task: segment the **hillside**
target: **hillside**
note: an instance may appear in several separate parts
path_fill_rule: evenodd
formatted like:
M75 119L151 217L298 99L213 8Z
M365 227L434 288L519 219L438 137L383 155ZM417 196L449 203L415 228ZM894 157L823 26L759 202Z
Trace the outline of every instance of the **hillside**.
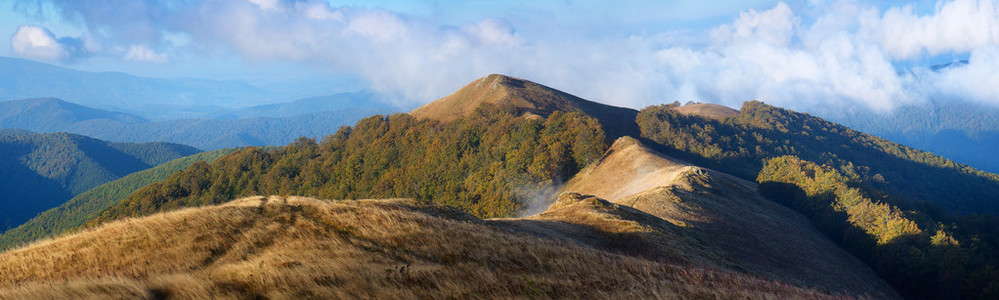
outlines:
M128 216L139 216L181 207L217 204L234 198L253 195L288 194L335 199L385 198L406 197L448 204L480 217L512 216L522 212L537 193L551 193L553 188L600 155L606 147L605 136L596 120L582 114L555 112L545 118L520 118L486 105L474 116L445 123L432 120L420 120L408 115L373 116L360 121L353 127L344 127L319 142L304 137L287 146L271 149L247 148L225 156L211 164L198 163L164 181L139 190L117 205L104 212L99 220L111 220Z
M0 228L6 229L20 224L40 212L59 205L76 195L104 183L140 170L146 169L170 160L199 152L196 148L176 144L160 143L130 144L124 143L111 143L73 134L56 133L50 134L0 135L0 177L5 178L0 184L0 192L6 196L0 201Z
M670 105L653 106L642 110L637 119L644 137L666 146L673 155L707 167L715 168L748 180L754 180L766 159L786 155L793 155L840 169L849 168L873 187L911 199L920 199L956 212L965 213L999 213L999 202L994 200L999 191L999 175L981 171L928 152L921 151L839 125L814 116L767 105L755 100L743 104L739 117L717 120L682 114ZM906 207L919 205L918 200L913 203L897 203Z
M335 101L339 99L315 98L299 103L253 107L237 112L248 116L261 115L272 108L277 115L303 111L309 106L315 109L303 114L281 117L255 117L240 119L183 119L152 121L133 115L91 108L51 98L41 98L0 102L0 126L42 132L69 132L109 141L135 143L159 141L189 145L202 149L212 150L235 147L248 146L285 145L302 136L317 137L326 135L342 126L351 124L367 116L379 113L391 112L395 109L385 105L375 105L371 107L355 106L361 104L329 104L321 105L316 102ZM324 107L340 107L344 107L329 111L317 110Z
M671 104L645 108L637 117L644 137L665 145L663 149L672 155L749 179L757 180L763 195L805 215L828 236L865 262L906 297L953 298L994 298L999 295L999 246L999 220L995 195L999 192L999 175L983 172L938 156L884 140L808 115L766 105L759 102L748 102L743 105L738 118L712 119L678 113Z
M856 293L891 290L869 267L842 249L816 229L808 219L794 211L759 196L756 184L717 171L705 169L671 158L649 148L634 138L622 137L615 142L601 159L582 170L563 187L563 191L594 195L619 205L630 207L665 221L673 229L659 238L671 246L663 247L668 252L656 253L655 257L685 257L693 263L735 270L796 284L837 291L846 290ZM550 219L547 213L542 213L539 218Z
M727 117L739 117L739 111L735 109L720 105L707 103L689 103L684 105L675 107L675 110L681 114L699 116L712 119L720 120Z
M644 259L558 238L521 233L521 225L560 226L555 222L532 220L484 221L446 207L406 199L382 200L327 201L294 197L251 197L221 205L175 211L144 218L109 223L95 229L0 254L0 298L122 297L127 298L443 298L455 297L518 298L830 298L834 296L736 272ZM586 231L613 239L617 235L594 227Z
M170 175L184 170L194 163L201 161L210 162L224 155L232 152L237 149L224 149L200 153L175 159L151 168L136 172L110 182L103 184L78 195L56 207L43 212L17 227L8 230L0 234L0 251L19 246L40 239L59 235L71 231L84 225L87 221L98 217L101 212L117 203L135 191L150 184L164 180Z
M632 109L610 106L582 99L549 87L525 80L497 74L492 74L472 82L452 94L411 111L410 115L423 119L432 119L444 121L450 121L472 115L476 110L484 104L492 105L518 116L527 115L547 116L556 111L567 112L580 112L597 119L601 124L610 139L628 135L635 135L638 131L634 123L636 112Z

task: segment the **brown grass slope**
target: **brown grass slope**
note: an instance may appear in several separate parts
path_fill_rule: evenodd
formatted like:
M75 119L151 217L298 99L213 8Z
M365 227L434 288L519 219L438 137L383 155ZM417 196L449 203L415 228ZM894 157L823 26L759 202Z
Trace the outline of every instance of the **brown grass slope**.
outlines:
M188 209L105 224L94 229L0 254L0 299L41 298L376 298L380 299L463 298L830 298L830 295L740 273L709 268L687 267L607 252L563 239L548 238L517 232L537 220L484 221L452 209L404 199L327 201L295 197L249 197L222 205ZM602 212L609 218L594 217L597 223L614 221L617 216L631 222L633 210L621 213L611 204L597 199L599 209L591 209L593 201L582 197L568 197L553 209ZM595 227L588 231L597 232L604 229Z
M739 110L725 106L707 103L691 103L685 105L676 107L675 109L682 114L687 115L693 115L700 116L711 119L720 119L728 117L738 117L740 113Z
M671 224L644 238L660 246L658 255L676 258L690 264L743 271L763 277L828 291L846 291L853 294L866 294L881 297L897 297L896 293L867 266L821 234L804 216L758 195L755 184L726 174L697 167L668 157L644 146L641 142L629 137L624 137L617 140L602 158L580 172L566 184L563 190L596 196L659 218Z
M527 116L535 115L546 116L556 111L569 112L582 112L598 120L610 138L615 138L627 135L637 135L638 130L635 120L638 111L632 109L612 106L586 100L534 82L498 74L494 74L478 79L449 95L413 110L410 114L420 118L450 121L473 114L477 108L484 104L494 105L501 108L515 111L518 115Z

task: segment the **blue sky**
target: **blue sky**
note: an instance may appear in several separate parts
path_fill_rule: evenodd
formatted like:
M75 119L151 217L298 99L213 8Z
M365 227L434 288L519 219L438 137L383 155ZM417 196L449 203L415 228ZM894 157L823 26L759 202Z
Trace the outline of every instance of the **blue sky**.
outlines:
M999 49L999 1L969 0L937 1L523 1L397 1L249 0L181 1L14 0L0 3L0 30L10 37L0 40L0 56L25 58L90 71L118 71L147 76L250 80L257 83L306 82L321 86L316 93L369 88L405 103L425 103L442 96L479 77L497 72L534 80L596 101L634 107L677 100L696 100L737 106L744 100L756 99L793 108L863 108L886 111L905 104L944 98L999 104ZM957 59L971 59L971 64L935 73L921 68Z

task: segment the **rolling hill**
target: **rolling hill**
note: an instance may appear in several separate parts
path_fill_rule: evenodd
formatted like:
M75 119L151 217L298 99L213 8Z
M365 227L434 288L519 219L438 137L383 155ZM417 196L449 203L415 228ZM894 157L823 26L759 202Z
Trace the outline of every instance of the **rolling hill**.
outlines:
M761 194L809 217L825 234L866 262L906 297L953 298L995 298L999 293L999 255L999 209L999 175L980 171L933 154L901 145L805 114L750 101L743 104L738 117L716 119L681 113L675 105L652 106L642 110L637 118L643 137L662 145L665 153L759 182Z
M536 115L545 117L556 111L565 112L580 112L597 119L610 139L628 135L634 135L638 132L634 122L637 111L631 109L611 106L586 100L540 84L517 78L498 74L492 74L474 81L448 96L432 102L413 110L409 114L418 118L448 121L472 115L483 104L491 105L510 112L515 115L524 116Z
M189 209L106 224L91 230L0 254L0 298L122 297L129 298L447 298L451 297L528 298L568 297L573 298L835 298L843 294L799 287L738 272L653 260L609 251L604 247L520 231L524 226L562 228L561 222L534 220L481 220L451 208L406 199L331 201L294 197L249 197L221 205ZM601 206L592 208L587 199L564 197L560 203L575 202L557 207L551 213L560 215L565 207L578 206L583 212L602 222L639 223L628 214L614 215L619 209ZM599 228L574 229L575 234L602 236L607 242L629 235Z
M40 132L51 132L68 131L83 121L104 120L130 124L146 122L144 118L135 115L91 108L67 102L54 98L33 98L0 102L0 128L16 128Z
M116 204L136 190L162 180L175 173L184 170L195 162L204 161L210 162L237 149L232 148L200 153L175 159L151 168L136 172L98 186L75 196L61 205L38 214L23 224L8 230L0 234L0 251L20 246L36 240L56 236L76 229L84 225L87 221L97 217L102 211Z
M652 106L642 110L637 119L644 137L670 148L667 153L707 167L715 168L748 180L755 179L766 159L786 155L792 155L838 168L848 168L874 187L908 198L927 201L955 212L966 213L999 213L999 201L995 201L995 195L999 194L999 175L981 171L928 152L922 151L867 134L806 114L767 105L757 101L745 102L737 117L720 120L682 113L673 105Z
M321 137L333 132L340 127L355 122L368 115L394 111L392 107L385 105L360 106L365 103L375 103L343 96L347 98L327 97L310 98L286 104L252 107L233 113L239 116L258 116L241 119L214 119L208 118L153 121L134 115L87 107L52 98L28 99L0 102L0 126L42 132L68 132L116 142L140 143L145 142L167 142L183 144L210 150L246 146L282 145L289 143L302 136ZM261 117L269 111L273 111L275 115L285 115L300 112L304 114L279 117ZM335 110L323 111L327 107Z
M595 196L626 209L633 209L658 222L660 230L655 238L648 238L622 247L653 257L667 257L693 264L744 272L758 276L829 291L848 291L852 294L871 294L891 290L869 267L839 247L815 228L806 217L758 195L756 184L717 171L705 169L665 156L631 137L622 137L617 140L600 159L581 171L564 185L561 191ZM577 213L560 216L552 215L562 207L560 199L546 212L527 218L573 223L588 219L586 214ZM647 220L643 226L653 226Z
M874 280L877 276L862 262L840 248L815 228L806 217L758 195L756 184L717 171L701 168L669 157L649 148L634 138L622 137L615 142L601 159L582 170L563 187L563 191L593 195L619 205L630 207L661 219L681 229L682 236L669 236L666 240L688 246L697 244L700 249L658 254L665 257L700 256L698 260L735 270L744 270L748 273L806 286L819 286L832 291L845 290L857 292L889 289L886 283Z
M0 190L5 196L0 204L0 225L4 229L18 225L40 212L59 205L73 197L96 186L140 170L146 169L170 160L199 152L196 148L176 144L160 143L130 144L124 143L111 143L73 134L56 133L48 134L0 135L0 170L3 180L0 184Z

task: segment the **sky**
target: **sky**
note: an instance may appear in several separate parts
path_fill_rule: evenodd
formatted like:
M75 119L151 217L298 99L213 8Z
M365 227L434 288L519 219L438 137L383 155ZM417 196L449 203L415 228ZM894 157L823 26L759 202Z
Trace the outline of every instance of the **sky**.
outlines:
M253 82L300 82L329 86L330 91L370 89L403 103L418 104L433 101L480 77L496 72L535 81L594 101L636 108L677 100L711 102L737 107L748 99L796 109L868 109L885 113L906 104L955 99L999 106L999 20L999 0L909 1L763 1L528 1L524 0L436 1L216 0L207 1L159 0L0 0L0 31L10 38L0 38L0 56L25 58L87 71L119 71L143 76L249 80ZM929 66L965 59L969 63L931 72Z

